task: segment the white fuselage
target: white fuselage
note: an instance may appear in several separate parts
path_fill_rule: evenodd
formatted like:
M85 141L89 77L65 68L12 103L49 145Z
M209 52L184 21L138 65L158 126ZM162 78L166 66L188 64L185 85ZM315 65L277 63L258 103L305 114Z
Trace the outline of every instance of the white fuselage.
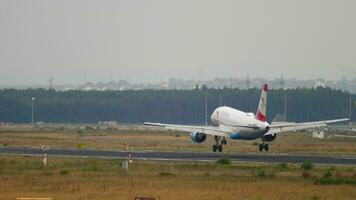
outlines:
M243 139L250 140L258 138L262 136L267 132L269 128L269 124L256 119L254 113L246 113L236 109L227 106L223 106L215 109L211 116L211 121L214 126L217 126L232 132L231 137L233 139Z

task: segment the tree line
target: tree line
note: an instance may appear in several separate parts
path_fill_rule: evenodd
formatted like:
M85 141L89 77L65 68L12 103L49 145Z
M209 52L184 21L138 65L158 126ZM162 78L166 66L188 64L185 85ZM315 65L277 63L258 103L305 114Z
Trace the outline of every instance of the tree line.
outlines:
M146 121L173 123L205 124L205 102L206 96L208 101L208 119L215 108L221 105L230 106L248 112L256 112L260 94L260 89L256 88L248 89L214 89L204 88L191 90L139 90L117 91L60 91L40 89L28 89L24 90L8 89L0 90L0 122L7 122L22 123L31 122L32 98L35 97L34 114L35 121L54 122L75 122L95 123L99 121L117 121L123 123L139 123ZM310 89L304 88L281 90L270 90L268 95L267 112L267 118L270 122L277 113L284 113L284 98L286 98L287 120L297 122L349 117L349 94L340 90L319 87ZM352 95L352 111L354 117L354 106L355 95Z

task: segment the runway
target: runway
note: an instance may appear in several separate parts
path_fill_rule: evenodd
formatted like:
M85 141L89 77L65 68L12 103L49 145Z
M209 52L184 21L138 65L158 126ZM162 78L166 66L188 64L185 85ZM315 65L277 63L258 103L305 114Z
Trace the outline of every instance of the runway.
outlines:
M319 155L284 154L266 153L224 153L202 152L178 152L156 151L138 151L132 153L134 159L147 160L181 161L207 161L214 162L222 157L226 157L230 159L234 162L263 163L286 163L297 164L308 160L314 164L333 165L356 165L356 156ZM51 149L47 151L47 156L72 157L108 158L128 158L128 152L120 150L103 150L85 149L81 150L73 149ZM14 155L35 156L39 156L43 155L42 149L36 148L13 147L0 147L0 155Z

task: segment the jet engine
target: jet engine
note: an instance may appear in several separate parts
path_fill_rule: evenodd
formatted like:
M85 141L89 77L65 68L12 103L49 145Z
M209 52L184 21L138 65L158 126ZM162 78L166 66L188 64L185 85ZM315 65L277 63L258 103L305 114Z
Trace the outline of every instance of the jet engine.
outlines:
M205 141L207 136L206 134L197 132L193 132L189 135L191 135L191 138L194 143L201 143Z
M267 134L269 135L264 135L262 138L263 142L264 141L270 142L276 139L277 135L275 134Z

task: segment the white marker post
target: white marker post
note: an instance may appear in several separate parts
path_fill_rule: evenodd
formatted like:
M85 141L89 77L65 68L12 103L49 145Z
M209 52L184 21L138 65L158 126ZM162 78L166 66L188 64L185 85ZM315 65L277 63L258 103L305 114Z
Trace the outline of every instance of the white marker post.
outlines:
M47 156L45 152L43 159L43 165L46 166L47 164Z
M34 123L34 111L35 97L32 97L32 102L31 106L32 104L31 108L32 106L31 119L31 123L33 127Z
M129 152L129 163L132 164L133 162L131 152Z
M131 165L133 162L133 158L132 153L134 150L134 148L130 146L131 147L126 146L125 149L128 153L128 160Z
M50 150L49 149L49 146L44 145L40 145L40 147L44 154L42 161L44 166L47 166L47 156L46 151Z

